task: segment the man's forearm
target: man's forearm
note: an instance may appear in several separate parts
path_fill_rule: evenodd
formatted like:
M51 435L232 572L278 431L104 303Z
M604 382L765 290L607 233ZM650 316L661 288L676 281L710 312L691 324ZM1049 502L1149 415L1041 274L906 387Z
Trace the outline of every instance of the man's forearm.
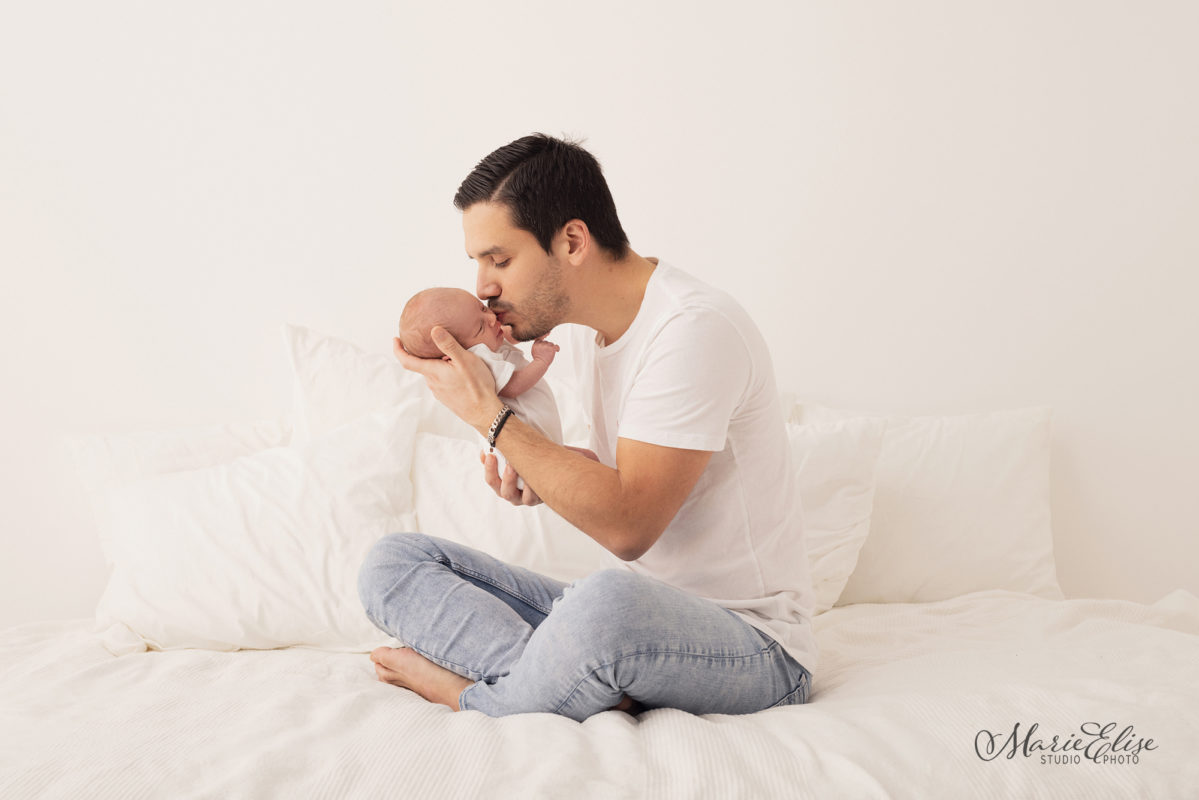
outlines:
M497 439L497 444L513 468L548 506L615 555L627 560L638 557L645 549L642 545L646 534L641 528L632 503L627 502L620 474L617 470L551 441L515 416L508 420Z

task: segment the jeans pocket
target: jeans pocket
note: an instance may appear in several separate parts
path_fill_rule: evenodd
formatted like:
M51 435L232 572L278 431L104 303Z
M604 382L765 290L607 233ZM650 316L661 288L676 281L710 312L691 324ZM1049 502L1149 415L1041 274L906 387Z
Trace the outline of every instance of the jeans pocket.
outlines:
M776 707L805 704L810 694L811 684L811 677L810 673L806 668L800 667L801 672L800 676L793 689L786 695L774 704L772 707Z
M811 689L811 674L805 667L804 673L798 688L800 697L796 702L798 704L806 704L809 698Z

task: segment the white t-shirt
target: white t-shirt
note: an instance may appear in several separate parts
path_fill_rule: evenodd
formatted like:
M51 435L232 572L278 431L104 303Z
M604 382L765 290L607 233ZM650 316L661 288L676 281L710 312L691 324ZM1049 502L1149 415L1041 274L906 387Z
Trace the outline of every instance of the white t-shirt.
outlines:
M568 342L591 428L591 446L604 464L614 468L618 437L671 447L713 451L712 457L685 503L653 546L637 560L627 563L611 555L612 563L712 601L774 638L797 661L813 673L819 656L811 621L815 600L808 566L802 514L781 402L767 345L749 315L728 295L661 261L651 275L639 311L627 331L607 347L593 329L571 325Z
M556 443L562 443L563 437L560 417L553 393L546 381L539 381L516 398L502 398L519 418ZM528 366L531 362L519 349L505 342L501 344L499 350L493 351L481 342L469 348L470 352L480 357L488 367L494 377L497 392L503 389L513 376L516 370Z

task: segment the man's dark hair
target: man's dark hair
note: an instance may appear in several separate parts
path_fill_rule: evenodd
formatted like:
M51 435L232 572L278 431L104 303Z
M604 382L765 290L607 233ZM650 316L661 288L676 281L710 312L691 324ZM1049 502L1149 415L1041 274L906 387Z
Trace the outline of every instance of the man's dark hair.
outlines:
M461 212L480 202L492 202L507 205L514 225L533 234L546 252L550 253L552 237L571 219L579 219L585 222L594 241L617 260L627 255L629 242L618 218L614 202L597 160L577 143L535 133L502 146L484 158L461 184L452 202Z

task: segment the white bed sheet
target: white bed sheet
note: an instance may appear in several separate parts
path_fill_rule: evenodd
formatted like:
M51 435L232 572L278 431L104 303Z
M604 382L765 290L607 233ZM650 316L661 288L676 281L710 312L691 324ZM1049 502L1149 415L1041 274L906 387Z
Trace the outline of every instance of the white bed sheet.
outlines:
M297 648L262 651L137 651L137 645L94 634L88 620L34 623L0 631L0 797L122 798L399 797L755 797L872 798L876 797L1179 798L1199 796L1199 598L1179 590L1151 605L1105 600L1051 601L1013 592L989 591L929 604L849 606L832 610L815 620L824 659L808 704L741 716L698 717L662 708L636 718L610 711L580 724L547 713L492 719L475 712L455 713L377 680L367 656ZM1089 721L1134 726L1135 736L1154 740L1135 763L1041 764L1039 754L983 761L974 752L978 731L1009 732L1038 724L1035 738L1067 737Z

